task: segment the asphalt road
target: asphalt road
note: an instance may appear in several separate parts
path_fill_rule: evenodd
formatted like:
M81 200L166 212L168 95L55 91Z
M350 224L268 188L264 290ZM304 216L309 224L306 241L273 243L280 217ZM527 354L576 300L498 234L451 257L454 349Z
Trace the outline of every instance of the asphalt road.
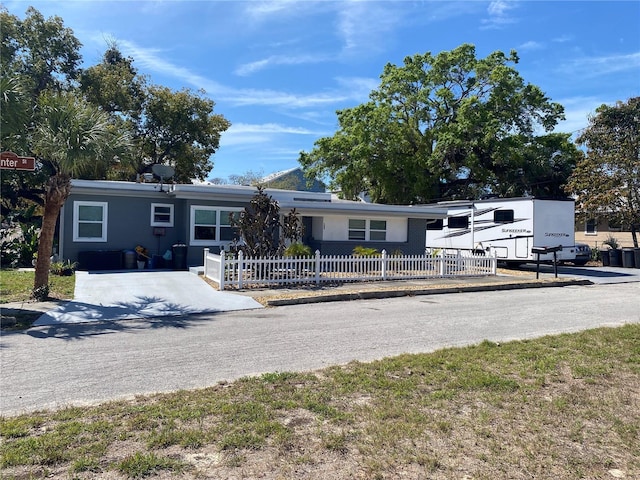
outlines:
M429 352L443 347L473 344L483 340L504 341L634 322L640 324L640 282L613 285L596 285L495 292L463 293L305 305L182 317L38 327L24 332L3 334L0 340L0 411L4 416L45 408L58 408L72 404L88 404L146 393L203 387L225 380L274 371L309 370L356 360L367 361L408 352Z

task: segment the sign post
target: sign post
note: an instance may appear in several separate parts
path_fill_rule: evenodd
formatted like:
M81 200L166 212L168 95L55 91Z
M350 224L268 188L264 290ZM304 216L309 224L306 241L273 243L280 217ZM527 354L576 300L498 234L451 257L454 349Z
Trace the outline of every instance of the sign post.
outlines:
M35 171L35 157L26 157L20 156L10 151L0 152L0 169L5 169L25 171Z

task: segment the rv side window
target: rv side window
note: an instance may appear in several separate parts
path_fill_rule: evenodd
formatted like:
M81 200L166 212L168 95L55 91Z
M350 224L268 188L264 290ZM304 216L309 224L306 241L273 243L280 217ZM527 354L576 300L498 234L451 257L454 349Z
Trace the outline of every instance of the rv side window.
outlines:
M465 229L469 227L469 216L465 216L461 217L449 217L448 222L448 226L450 229L453 228L465 228Z
M499 223L504 223L513 222L514 220L514 210L498 210L494 212L494 222Z
M438 219L430 223L429 221L427 224L427 230L442 230L443 228L443 221L442 219Z

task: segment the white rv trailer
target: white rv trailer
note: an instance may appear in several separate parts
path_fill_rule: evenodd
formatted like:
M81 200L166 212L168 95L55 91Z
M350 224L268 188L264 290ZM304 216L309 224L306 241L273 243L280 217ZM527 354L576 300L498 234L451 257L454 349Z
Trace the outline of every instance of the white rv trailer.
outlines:
M447 252L465 250L497 256L498 260L514 264L537 261L537 253L533 253L532 249L550 249L561 247L556 253L556 261L572 261L575 257L574 211L575 207L573 200L550 200L531 198L495 198L483 200L442 202L437 205L446 208L448 213L448 218L427 224L426 245L427 250L441 249ZM540 254L540 261L548 262L554 260L553 253Z

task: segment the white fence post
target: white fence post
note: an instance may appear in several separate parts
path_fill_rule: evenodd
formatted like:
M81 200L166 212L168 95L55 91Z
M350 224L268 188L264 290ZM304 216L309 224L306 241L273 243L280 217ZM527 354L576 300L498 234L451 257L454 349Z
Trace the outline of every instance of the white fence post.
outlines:
M243 252L241 249L238 253L237 261L238 275L238 289L242 289L243 287Z
M222 249L221 247L220 254L220 268L218 282L219 286L219 290L223 291L225 286L225 274L226 268L225 264L226 254L223 247Z
M320 282L320 266L321 268L320 259L320 251L316 249L315 254L315 282L317 286Z
M381 253L381 257L382 265L381 270L382 276L382 280L386 280L387 272L387 254L386 249L383 249Z
M203 252L204 254L204 277L207 278L208 268L207 269L208 264L208 260L209 248L204 248Z
M443 248L440 253L440 265L439 272L440 276L444 276L445 274L445 251Z

